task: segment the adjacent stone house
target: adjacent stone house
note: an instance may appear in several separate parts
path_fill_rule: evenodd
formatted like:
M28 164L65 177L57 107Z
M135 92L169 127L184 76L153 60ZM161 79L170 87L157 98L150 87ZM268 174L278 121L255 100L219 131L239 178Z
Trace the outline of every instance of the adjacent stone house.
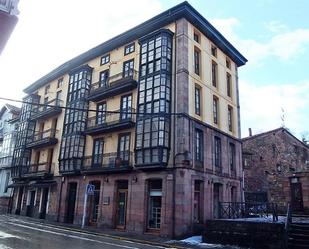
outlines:
M288 202L291 202L294 212L309 212L309 149L307 145L298 139L286 128L279 128L267 132L247 137L243 139L243 164L245 180L245 201L267 201L277 203L281 212L286 209Z

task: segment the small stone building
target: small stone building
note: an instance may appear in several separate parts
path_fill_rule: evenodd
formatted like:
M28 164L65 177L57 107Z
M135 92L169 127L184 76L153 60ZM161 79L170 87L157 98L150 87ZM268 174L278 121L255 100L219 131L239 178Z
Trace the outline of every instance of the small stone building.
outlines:
M291 202L294 212L309 212L309 146L298 139L285 128L279 128L267 132L247 137L242 139L243 143L243 162L245 181L245 201L265 201L277 203L280 211L285 212L288 203Z

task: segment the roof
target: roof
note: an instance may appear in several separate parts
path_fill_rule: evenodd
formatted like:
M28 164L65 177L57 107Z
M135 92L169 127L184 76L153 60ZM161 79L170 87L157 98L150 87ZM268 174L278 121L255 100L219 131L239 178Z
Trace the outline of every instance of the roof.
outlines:
M285 132L296 140L300 143L304 145L306 147L308 147L308 145L304 143L304 142L300 140L291 133L287 128L281 127L279 128L278 128L268 131L251 136L243 138L242 137L242 141L246 141L260 137L269 135L273 133L276 133L282 131L280 132Z
M6 104L1 108L0 113L0 118L3 115L6 110L7 110L12 113L16 115L19 115L21 110L21 108L8 104Z
M131 29L85 52L61 65L33 83L23 90L25 93L29 94L36 90L47 83L60 77L74 68L110 51L116 48L124 45L139 38L183 17L192 23L207 37L226 54L239 66L243 65L248 61L237 49L194 8L186 1L169 9L154 17Z

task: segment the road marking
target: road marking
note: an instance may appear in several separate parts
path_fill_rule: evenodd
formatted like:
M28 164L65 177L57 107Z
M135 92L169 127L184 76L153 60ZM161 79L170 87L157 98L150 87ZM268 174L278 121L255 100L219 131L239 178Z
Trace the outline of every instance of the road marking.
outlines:
M16 237L14 238L19 238L19 237L12 234L7 233L0 231L0 239L5 238L3 239L7 238L11 238Z
M80 231L76 231L68 229L56 227L55 225L50 226L47 224L42 224L34 222L25 221L16 219L13 220L16 222L18 222L17 221L21 223L28 224L36 225L37 226L51 229L68 232L71 233L79 234L91 237L98 237L98 236L102 238L102 237L110 240L117 240L117 238L113 238L112 236L107 236L103 234L96 235L94 234L87 233ZM122 242L133 244L137 244L142 246L146 246L155 248L168 249L175 249L170 247L165 247L157 245L145 244L139 242L131 241L125 239L121 239ZM7 222L11 224L17 225L18 224L11 222ZM39 231L43 231L41 230L39 229ZM63 234L62 234L62 235L66 236ZM28 227L31 228L33 227Z
M81 237L73 235L65 234L53 231L43 230L39 228L30 227L25 225L13 223L11 222L4 222L13 225L30 229L47 233L55 234L56 235L60 235L66 237L83 240L94 242L98 243L103 244L120 247L130 249L141 249L138 247L134 247L117 244L108 242L101 241L83 237ZM164 248L165 247L151 246L152 247L160 248ZM63 229L56 228L56 229L64 231L63 230ZM80 232L74 232L76 233L85 234ZM121 240L124 242L127 242L123 240Z

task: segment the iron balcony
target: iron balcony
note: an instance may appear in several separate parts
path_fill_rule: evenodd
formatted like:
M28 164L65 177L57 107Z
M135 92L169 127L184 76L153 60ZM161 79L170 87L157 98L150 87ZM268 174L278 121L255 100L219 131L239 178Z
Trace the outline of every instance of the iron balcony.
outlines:
M21 171L21 177L24 178L43 178L50 177L54 174L51 171L52 167L53 169L53 164L48 162L42 162L44 163L40 163L22 166Z
M54 145L58 142L58 139L55 137L58 132L58 130L54 129L50 129L42 132L37 132L31 137L30 138L30 142L25 146L28 148L32 148L32 149L49 146Z
M137 80L138 72L134 70L119 73L107 78L106 80L97 82L91 85L90 94L89 92L88 100L96 102L122 93L127 92L137 87Z
M59 115L62 111L63 101L58 99L54 99L52 100L47 102L42 105L34 107L31 114L31 120L42 120L55 116Z
M135 114L135 109L131 108L124 110L118 110L114 112L116 113L109 113L107 114L103 113L94 117L89 118L87 124L87 128L85 132L86 134L91 135L95 135L104 133L111 132L118 130L130 128L134 126L135 124Z
M86 156L84 159L81 171L84 174L108 173L113 172L121 172L128 171L132 170L133 161L133 152L129 151L124 151L120 152L115 152L102 154L98 155Z

